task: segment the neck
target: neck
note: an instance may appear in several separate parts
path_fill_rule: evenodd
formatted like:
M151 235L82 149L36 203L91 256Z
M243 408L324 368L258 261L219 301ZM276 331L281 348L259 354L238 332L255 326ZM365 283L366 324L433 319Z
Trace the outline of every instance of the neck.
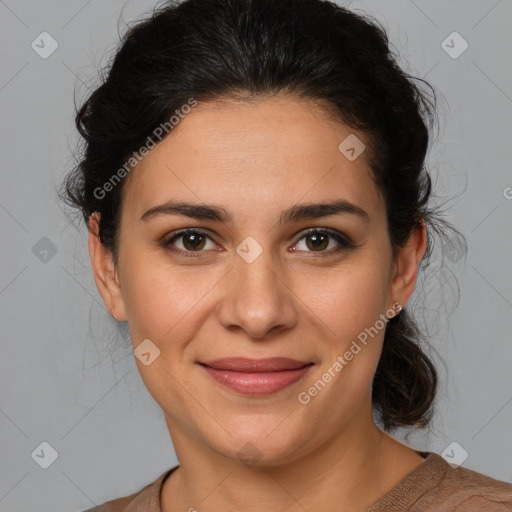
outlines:
M164 483L161 500L163 512L188 511L211 512L221 510L243 510L249 512L282 512L312 510L339 510L339 504L344 503L343 510L364 510L377 501L423 459L410 448L403 445L383 432L374 424L370 409L369 413L371 420L364 423L355 421L336 437L328 439L306 455L286 464L274 466L246 466L239 461L226 458L217 453L202 449L174 424L168 423L180 465Z

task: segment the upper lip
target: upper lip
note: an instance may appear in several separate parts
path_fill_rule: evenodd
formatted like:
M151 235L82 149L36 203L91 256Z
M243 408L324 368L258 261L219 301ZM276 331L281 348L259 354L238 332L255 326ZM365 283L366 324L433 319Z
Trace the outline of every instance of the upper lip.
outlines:
M277 357L261 359L255 359L231 357L229 358L224 358L208 361L200 361L199 363L215 369L243 372L270 372L292 370L304 367L314 363L311 362L301 361L289 358L281 357Z

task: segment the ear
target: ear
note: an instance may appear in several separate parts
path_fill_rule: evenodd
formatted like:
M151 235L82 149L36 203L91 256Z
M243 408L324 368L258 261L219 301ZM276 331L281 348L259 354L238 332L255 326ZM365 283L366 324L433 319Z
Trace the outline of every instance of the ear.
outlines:
M100 212L94 212L89 219L89 239L88 246L91 263L95 281L100 294L107 309L118 321L122 322L126 321L126 316L125 311L118 274L114 267L113 256L111 252L100 242L99 231Z
M425 252L427 245L427 235L425 222L422 220L420 225L413 230L408 240L404 246L398 250L393 266L392 279L389 298L390 304L395 302L404 307L414 290L416 282L420 262Z

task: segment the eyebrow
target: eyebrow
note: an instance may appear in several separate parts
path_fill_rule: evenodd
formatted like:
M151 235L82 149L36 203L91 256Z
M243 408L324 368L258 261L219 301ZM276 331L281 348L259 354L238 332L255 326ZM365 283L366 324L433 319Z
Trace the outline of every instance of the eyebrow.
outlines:
M370 222L370 216L365 210L358 206L345 200L340 199L332 202L324 203L317 203L301 204L295 205L281 213L279 224L295 223L305 219L312 219L325 217L333 215L348 214L357 216L366 222ZM211 220L227 224L233 223L233 215L227 210L222 207L214 205L206 205L188 202L170 200L165 203L153 207L148 210L141 216L140 220L145 221L163 215L180 215L201 220Z

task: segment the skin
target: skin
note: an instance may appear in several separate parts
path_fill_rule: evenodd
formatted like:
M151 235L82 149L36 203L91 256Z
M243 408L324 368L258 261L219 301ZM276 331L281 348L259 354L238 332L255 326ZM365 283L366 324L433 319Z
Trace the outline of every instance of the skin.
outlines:
M134 349L145 339L151 339L161 353L148 367L135 359L145 385L162 409L180 465L164 483L161 500L163 512L195 510L202 512L223 510L268 511L338 510L341 502L346 510L361 510L373 504L424 460L416 451L381 431L372 420L371 383L380 357L384 328L305 406L298 401L298 394L309 389L350 346L360 333L371 326L396 303L405 306L414 289L419 263L426 247L425 224L416 229L394 260L386 225L385 203L372 179L367 150L350 162L337 147L352 132L363 141L365 136L327 117L316 103L280 96L248 102L226 100L198 104L132 171L123 187L118 268L98 238L97 213L90 220L89 248L95 281L106 306L118 320L128 322ZM215 382L196 362L231 356L258 358L283 356L316 363L300 382L265 398L243 396ZM279 225L280 212L296 204L324 202L343 198L368 212L369 222L349 213ZM222 206L234 216L230 224L166 214L141 222L143 212L170 199ZM188 258L165 251L160 241L167 235L182 228L199 228L210 236L195 252L189 236L176 239L174 247L200 256ZM358 248L332 251L341 245L331 236L319 250L304 233L307 228L330 228L350 237ZM235 250L250 235L263 248L260 257L248 264ZM249 442L257 448L257 462L247 465L240 457Z

